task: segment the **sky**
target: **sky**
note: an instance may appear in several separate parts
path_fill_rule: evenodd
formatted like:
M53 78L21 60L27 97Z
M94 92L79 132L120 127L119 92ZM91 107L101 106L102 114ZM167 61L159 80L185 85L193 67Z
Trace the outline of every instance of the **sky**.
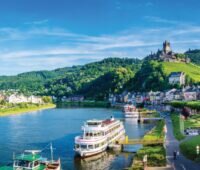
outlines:
M184 52L189 49L200 49L200 0L0 0L0 75L13 75L24 72L36 70L50 70L67 66L80 65L101 60L108 57L115 57L144 58L145 56L162 48L162 44L164 40L170 41L173 51L178 52Z

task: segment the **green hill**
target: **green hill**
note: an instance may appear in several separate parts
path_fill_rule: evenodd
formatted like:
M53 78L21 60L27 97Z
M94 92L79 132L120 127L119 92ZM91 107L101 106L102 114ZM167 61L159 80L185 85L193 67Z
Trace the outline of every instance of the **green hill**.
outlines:
M53 95L60 97L65 95L78 94L84 88L92 82L105 74L114 70L118 68L125 68L129 70L134 73L139 69L141 65L141 61L137 59L119 58L108 58L101 61L91 63L81 66L66 67L50 71L39 71L23 73L15 76L0 76L0 90L5 89L19 89L24 92L36 92L40 94L44 94ZM109 80L104 84L108 83L109 85Z
M189 50L186 52L185 53L186 56L192 60L190 61L196 64L200 65L200 50L196 49L194 50Z
M190 78L196 82L200 82L200 66L195 65L191 63L177 63L167 62L163 62L162 64L165 74L168 75L172 72L182 72L180 71L186 72L184 73L190 77Z
M114 71L119 68L121 68L127 70L131 70L125 73L130 74L130 77L134 77L132 76L141 66L141 60L131 59L109 58L98 62L87 64L81 67L80 70L72 72L73 73L68 74L62 78L55 79L50 81L45 84L45 88L48 89L48 93L55 96L59 97L66 96L73 94L83 94L86 96L92 97L92 94L98 98L98 97L102 97L103 90L105 92L107 92L109 88L110 89L114 89L113 91L117 90L118 86L113 85L112 81L116 77L113 77L113 71ZM122 82L127 83L122 80L120 85L123 87L124 83ZM120 74L120 76L129 77L129 75L124 76L123 74ZM118 75L114 74L117 78ZM124 78L119 78L119 80L123 79ZM120 83L120 82L116 82L116 84Z

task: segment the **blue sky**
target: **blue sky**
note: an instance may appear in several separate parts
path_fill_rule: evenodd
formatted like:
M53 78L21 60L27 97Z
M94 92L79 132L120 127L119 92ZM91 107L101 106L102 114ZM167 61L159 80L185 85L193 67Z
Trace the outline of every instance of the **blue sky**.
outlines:
M200 48L200 4L199 0L119 0L0 0L0 75L12 75L27 71L38 70L49 70L61 67L84 64L90 62L97 61L107 57L122 57L143 58L152 51L157 51L158 48L162 48L162 42L167 39L171 42L173 50L177 52L184 52L190 48L193 49Z

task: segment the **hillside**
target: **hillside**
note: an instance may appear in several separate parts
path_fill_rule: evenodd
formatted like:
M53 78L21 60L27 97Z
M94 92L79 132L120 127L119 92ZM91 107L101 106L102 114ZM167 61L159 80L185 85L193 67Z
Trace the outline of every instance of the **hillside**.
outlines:
M186 84L190 84L192 82L200 84L200 67L191 63L187 64L187 63L167 62L160 62L152 60L150 61L145 60L142 65L140 70L137 71L135 75L126 85L126 87L130 90L139 91L143 92L144 91L148 91L152 90L155 91L160 90L164 90L174 87L170 85L168 83L168 77L171 72L181 72L181 71L185 72L186 76Z
M145 60L142 65L140 70L137 71L135 75L126 85L127 89L131 90L136 91L146 92L152 90L154 91L168 89L167 76L164 72L161 62L150 60L152 61L147 61Z
M15 76L0 76L0 90L5 89L19 89L26 92L27 91L35 92L36 90L40 94L48 94L58 96L69 95L78 93L85 84L87 84L105 74L111 71L120 67L129 69L135 72L140 68L141 61L137 59L133 59L123 58L125 59L117 58L108 58L101 61L91 63L81 66L66 67L50 71L40 71L23 73Z
M118 68L113 70L88 83L87 83L82 87L78 93L83 95L88 98L94 98L100 100L101 100L108 97L109 93L119 93L123 91L124 90L124 86L130 79L134 77L134 74L135 72L128 68L120 67Z
M95 95L92 96L100 96L102 97L101 93L104 91L108 91L108 89L112 89L116 87L116 88L119 87L112 84L113 79L107 78L107 76L112 75L113 71L114 71L119 68L123 68L130 71L131 72L127 71L128 74L130 74L130 77L139 69L141 65L141 60L131 59L109 58L110 59L105 59L99 62L98 62L87 64L81 67L79 71L75 71L69 74L68 74L62 78L55 79L50 81L45 84L45 88L48 89L48 94L53 95L58 97L67 96L73 94L83 94L83 95L92 97L91 93ZM123 87L123 81L121 81L122 83L121 87L122 85ZM123 77L123 74L120 75Z
M75 71L78 71L80 67L78 66L76 67L70 67L62 68L51 71L36 71L19 74L15 76L0 76L0 90L7 89L19 89L23 91L44 91L44 85L48 80L52 80L52 79L61 77L67 74L68 73Z
M196 49L197 50L189 50L186 52L185 53L186 56L192 60L190 61L196 64L200 65L200 50Z
M172 72L178 72L182 71L186 73L190 78L196 82L200 82L200 66L195 65L191 63L188 64L184 63L177 63L167 62L163 62L162 64L165 74L168 75Z

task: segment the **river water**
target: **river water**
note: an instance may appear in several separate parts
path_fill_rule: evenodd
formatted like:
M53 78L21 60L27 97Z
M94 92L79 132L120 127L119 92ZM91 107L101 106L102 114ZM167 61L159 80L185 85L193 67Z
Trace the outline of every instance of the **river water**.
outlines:
M73 149L74 143L74 137L81 134L81 127L86 120L91 119L105 119L113 116L117 119L122 119L124 123L127 135L131 138L138 138L143 136L153 125L151 124L144 124L138 125L137 122L132 119L123 120L123 116L120 110L100 108L58 108L54 109L49 109L40 111L32 112L26 114L18 115L14 115L0 118L0 165L8 164L12 162L13 152L18 153L22 152L27 149L43 149L42 156L49 156L49 151L47 146L45 150L45 148L48 144L52 142L55 149L54 152L54 158L56 159L60 156L62 163L62 169L67 170L96 170L120 170L130 165L134 155L133 153L115 153L108 151L94 157L88 158L83 160L78 158L75 158ZM130 146L126 148L127 151L131 151L136 149L140 146Z

